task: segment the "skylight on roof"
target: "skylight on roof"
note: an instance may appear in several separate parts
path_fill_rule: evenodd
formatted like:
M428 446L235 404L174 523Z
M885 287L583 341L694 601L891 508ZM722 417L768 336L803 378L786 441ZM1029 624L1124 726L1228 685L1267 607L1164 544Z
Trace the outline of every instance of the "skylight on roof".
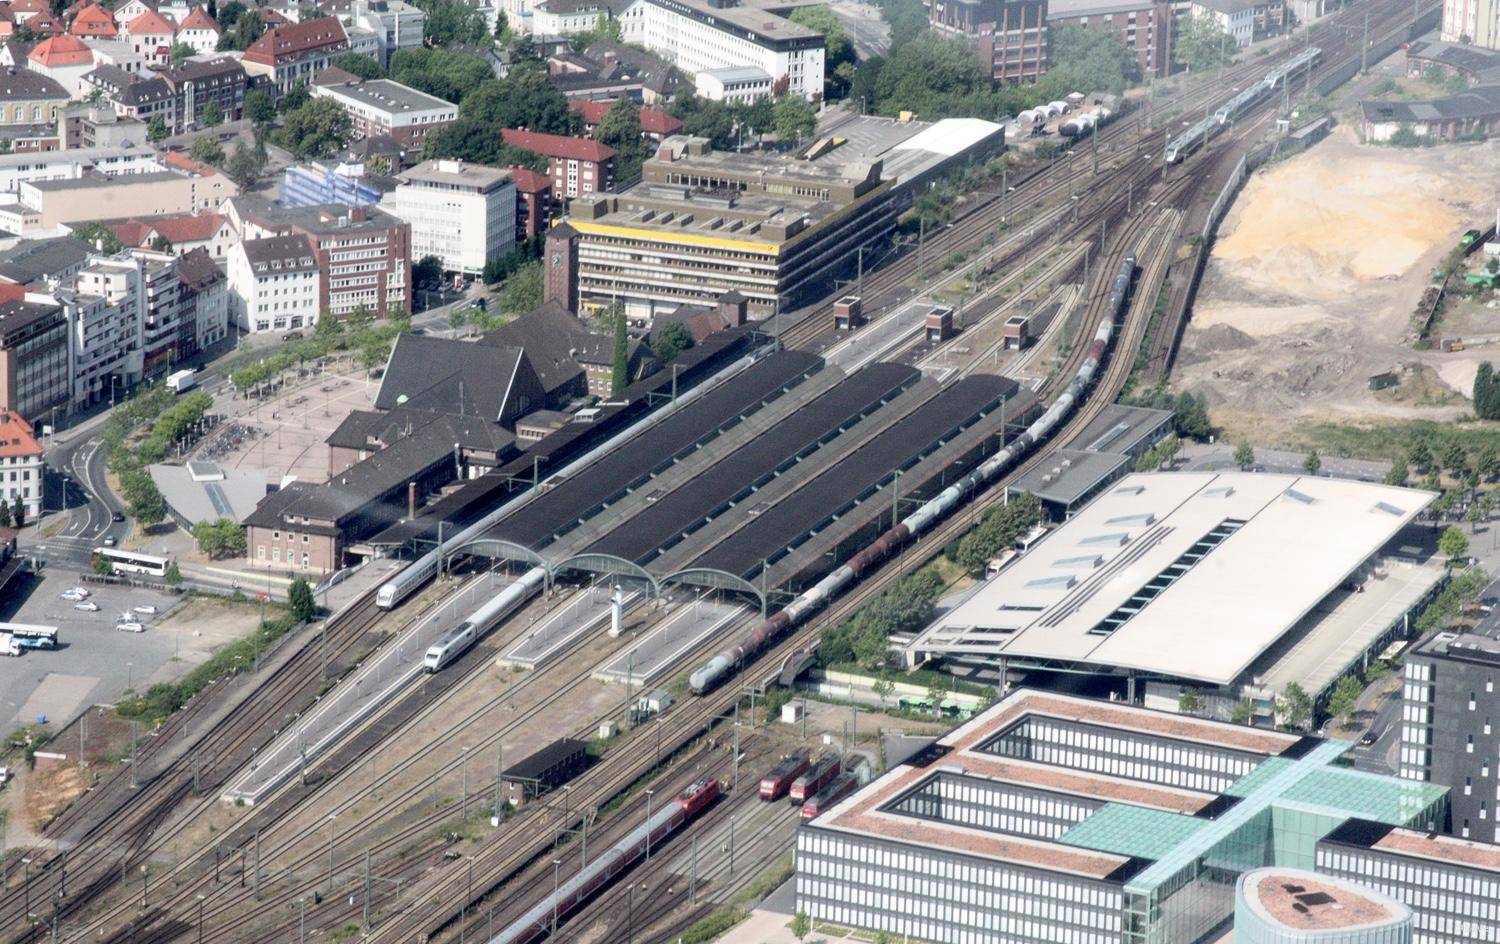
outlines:
M1154 523L1156 519L1155 513L1150 512L1129 514L1115 517L1107 519L1105 523L1111 525L1132 525L1136 524L1145 525L1149 525Z
M1114 494L1123 495L1137 495L1142 494L1145 490L1144 486L1137 484L1122 486L1114 490Z
M1395 516L1404 516L1405 513L1403 509L1383 501L1379 501L1374 505L1372 510L1383 512Z
M1205 490L1205 495L1223 497L1229 497L1235 492L1233 486L1227 485L1218 486Z
M1079 545L1122 545L1128 541L1129 535L1123 532L1092 535L1083 538L1079 541Z
M1043 589L1069 589L1077 582L1077 578L1071 574L1063 574L1037 578L1029 581L1024 585L1028 588Z
M1311 504L1316 500L1312 497L1295 489L1289 488L1283 493L1284 497L1303 504Z
M1054 567L1099 567L1103 561L1103 555L1090 554L1059 559L1053 562Z

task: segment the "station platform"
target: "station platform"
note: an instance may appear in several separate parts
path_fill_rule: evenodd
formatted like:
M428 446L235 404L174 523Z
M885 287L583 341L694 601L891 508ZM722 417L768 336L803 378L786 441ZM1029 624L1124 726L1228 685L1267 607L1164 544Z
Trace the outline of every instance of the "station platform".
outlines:
M687 652L714 635L723 631L741 619L753 615L755 611L747 606L723 603L707 599L700 599L680 606L663 621L610 663L594 673L594 678L607 682L626 683L639 687L651 684L673 668Z
M611 617L612 586L602 581L593 586L573 594L571 598L539 619L535 627L527 631L517 644L495 659L498 665L533 670L564 653L593 631L606 629ZM626 615L647 600L640 591L626 590L623 598Z

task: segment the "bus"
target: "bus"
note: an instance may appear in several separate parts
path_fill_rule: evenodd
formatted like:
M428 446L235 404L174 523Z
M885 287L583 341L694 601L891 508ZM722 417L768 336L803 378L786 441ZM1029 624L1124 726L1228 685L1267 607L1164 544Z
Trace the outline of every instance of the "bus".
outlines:
M19 647L33 649L57 649L58 633L57 627L14 623L0 623L0 635L9 635Z
M99 560L107 560L112 566L114 570L119 572L143 574L158 577L164 577L171 563L171 558L151 555L114 548L96 547L93 551L93 561L96 566Z

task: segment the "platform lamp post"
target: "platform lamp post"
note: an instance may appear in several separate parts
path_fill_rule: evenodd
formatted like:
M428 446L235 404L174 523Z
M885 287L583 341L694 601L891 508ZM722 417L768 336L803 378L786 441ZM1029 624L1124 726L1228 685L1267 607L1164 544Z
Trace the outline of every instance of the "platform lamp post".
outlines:
M645 854L645 862L649 865L651 858L651 836L650 823L652 816L652 812L653 790L647 789L645 792L647 803L647 828Z
M24 910L29 914L31 910L30 907L30 889L31 871L30 866L32 861L30 857L23 857L22 862L26 870L24 884Z
M204 906L206 896L202 893L198 893L196 897L198 909L198 927L197 936L198 944L203 944Z

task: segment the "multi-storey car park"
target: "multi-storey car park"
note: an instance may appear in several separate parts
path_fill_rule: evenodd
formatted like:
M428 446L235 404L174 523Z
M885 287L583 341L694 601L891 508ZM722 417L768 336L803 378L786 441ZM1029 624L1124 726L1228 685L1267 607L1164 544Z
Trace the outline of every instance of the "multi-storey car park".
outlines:
M1153 707L1175 707L1184 689L1193 687L1223 717L1245 698L1267 723L1275 716L1277 697L1294 681L1316 700L1408 629L1411 615L1444 580L1445 571L1402 534L1434 496L1428 492L1332 478L1233 472L1131 475L1113 484L994 579L981 584L929 626L909 647L917 655L941 655L1008 673L1050 670L1114 677L1124 681L1127 697Z
M796 906L818 921L942 944L987 944L1001 941L1046 944L1190 944L1223 924L1234 912L1236 878L1263 866L1309 869L1371 885L1412 909L1417 941L1489 941L1500 931L1500 848L1426 836L1448 813L1446 789L1343 767L1352 744L1192 717L1111 702L1021 689L800 828L796 843ZM1391 866L1368 865L1350 847L1383 855ZM1463 876L1421 881L1423 870ZM1459 926L1467 936L1445 936Z

